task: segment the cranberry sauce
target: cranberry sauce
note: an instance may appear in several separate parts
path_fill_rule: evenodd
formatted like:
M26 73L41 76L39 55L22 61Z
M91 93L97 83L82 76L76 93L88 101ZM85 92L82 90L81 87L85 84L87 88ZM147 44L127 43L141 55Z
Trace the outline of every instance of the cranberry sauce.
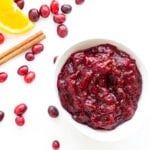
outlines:
M68 59L62 68L58 76L57 85L62 106L71 114L73 119L82 124L85 124L92 128L96 129L100 129L109 130L113 129L119 125L132 118L137 108L138 101L141 94L142 88L142 78L140 73L136 65L136 61L130 57L127 53L120 50L115 46L110 44L102 44L85 50L81 50L72 54Z

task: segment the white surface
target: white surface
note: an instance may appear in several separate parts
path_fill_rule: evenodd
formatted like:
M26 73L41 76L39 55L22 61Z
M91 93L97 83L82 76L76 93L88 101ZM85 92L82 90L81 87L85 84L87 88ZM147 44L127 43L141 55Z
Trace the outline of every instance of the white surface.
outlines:
M10 150L8 149L21 150L33 149L38 150L51 150L51 143L54 139L58 139L61 144L61 150L101 150L99 149L108 150L136 150L149 149L150 145L149 141L150 137L150 117L147 113L147 121L140 131L128 139L112 143L98 142L88 138L81 134L68 123L63 121L62 115L57 119L52 119L48 116L47 111L48 106L52 104L56 104L53 91L54 86L52 81L54 72L53 58L55 55L59 55L72 45L80 41L91 38L105 38L114 40L124 44L131 49L135 51L137 56L139 56L149 73L150 72L149 65L149 52L150 46L149 42L150 36L150 27L149 16L150 12L148 0L123 0L125 1L115 0L112 1L108 0L85 0L86 2L82 6L77 6L74 4L74 0L60 0L60 3L69 3L73 5L73 9L72 13L68 15L66 23L69 29L69 34L67 38L63 39L59 38L56 33L56 26L53 22L51 17L48 19L42 19L36 24L37 28L41 28L47 35L47 39L44 41L45 49L43 53L39 54L33 62L27 62L24 58L24 53L1 67L0 71L7 71L9 76L5 83L0 85L0 110L5 111L5 118L0 124L0 150ZM17 127L14 122L15 116L13 112L15 106L22 101L28 105L28 110L25 115L26 123L24 127ZM28 63L30 70L35 71L37 76L35 82L29 85L25 84L20 76L18 76L16 72L18 67ZM23 39L27 36L36 31L33 31L25 35L19 36L7 36L7 40L5 42L0 48L1 52L4 50L9 48ZM25 0L25 14L31 8L35 7L38 8L41 4L45 3L49 4L49 0L44 1L40 0L33 1Z

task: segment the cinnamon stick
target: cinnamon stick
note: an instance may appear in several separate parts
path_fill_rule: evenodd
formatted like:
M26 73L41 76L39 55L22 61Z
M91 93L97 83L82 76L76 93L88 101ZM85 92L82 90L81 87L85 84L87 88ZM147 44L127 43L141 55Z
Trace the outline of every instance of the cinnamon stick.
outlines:
M4 52L5 53L0 54L0 65L4 64L5 63L13 58L18 55L24 52L37 43L38 43L44 39L45 39L46 36L45 35L42 31L40 31L38 32L26 39L20 43Z

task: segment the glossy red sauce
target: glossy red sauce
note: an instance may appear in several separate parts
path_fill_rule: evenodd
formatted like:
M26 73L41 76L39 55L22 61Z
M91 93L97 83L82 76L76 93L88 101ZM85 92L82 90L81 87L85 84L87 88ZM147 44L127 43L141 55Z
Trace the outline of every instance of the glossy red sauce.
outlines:
M111 130L112 129L132 118L137 108L139 98L141 94L142 88L142 78L140 73L137 67L136 62L129 54L120 50L115 46L110 44L102 44L85 50L81 50L72 54L67 60L58 76L57 84L60 100L63 108L71 114L73 119L80 123L85 124L92 128L97 129Z

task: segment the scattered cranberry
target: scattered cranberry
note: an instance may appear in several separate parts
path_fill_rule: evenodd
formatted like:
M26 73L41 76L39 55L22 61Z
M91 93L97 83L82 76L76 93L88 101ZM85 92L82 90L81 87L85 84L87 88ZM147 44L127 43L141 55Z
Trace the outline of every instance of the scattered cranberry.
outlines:
M39 9L34 8L30 10L28 14L29 18L32 22L37 22L39 20L40 14L38 10Z
M63 4L61 7L61 11L66 14L70 13L72 10L72 6L69 4Z
M4 114L5 115L3 111L0 111L0 120L1 122L4 118Z
M55 56L53 59L53 63L55 64L57 60L58 56Z
M27 109L27 105L23 103L22 103L18 105L17 105L14 110L14 113L19 116L23 115L26 111Z
M27 74L29 70L28 66L26 65L22 65L24 66L19 67L17 71L18 74L22 76L28 75Z
M48 113L50 117L55 118L59 116L59 112L57 108L54 106L49 106L48 109Z
M15 0L15 2L20 9L23 9L24 7L24 0Z
M8 74L4 72L0 72L0 83L5 82L7 80L8 76Z
M41 4L40 11L39 9L40 14L43 18L47 18L50 14L50 9L48 5L44 4L42 6Z
M50 5L50 9L53 14L57 14L59 10L59 2L56 0L52 0L52 1Z
M33 54L37 54L43 51L44 47L43 44L42 44L38 43L40 44L35 44L32 48L32 52Z
M68 29L66 25L62 24L61 24L57 26L57 32L58 36L60 36L62 38L66 37L68 34Z
M59 24L61 24L65 22L66 18L67 17L63 14L57 14L53 16L54 23L55 22Z
M54 150L58 150L60 148L60 144L58 140L54 140L52 143L52 147Z
M27 83L32 83L34 81L35 77L35 73L33 71L29 71L27 75L24 76L24 81Z
M35 56L34 56L33 52L27 52L25 55L26 60L30 61L34 60Z
M16 124L19 126L23 126L25 124L25 120L23 116L17 116L15 119Z
M3 34L1 32L0 35L0 44L4 43L4 41L5 39Z
M83 3L85 0L75 0L75 3L79 5Z

